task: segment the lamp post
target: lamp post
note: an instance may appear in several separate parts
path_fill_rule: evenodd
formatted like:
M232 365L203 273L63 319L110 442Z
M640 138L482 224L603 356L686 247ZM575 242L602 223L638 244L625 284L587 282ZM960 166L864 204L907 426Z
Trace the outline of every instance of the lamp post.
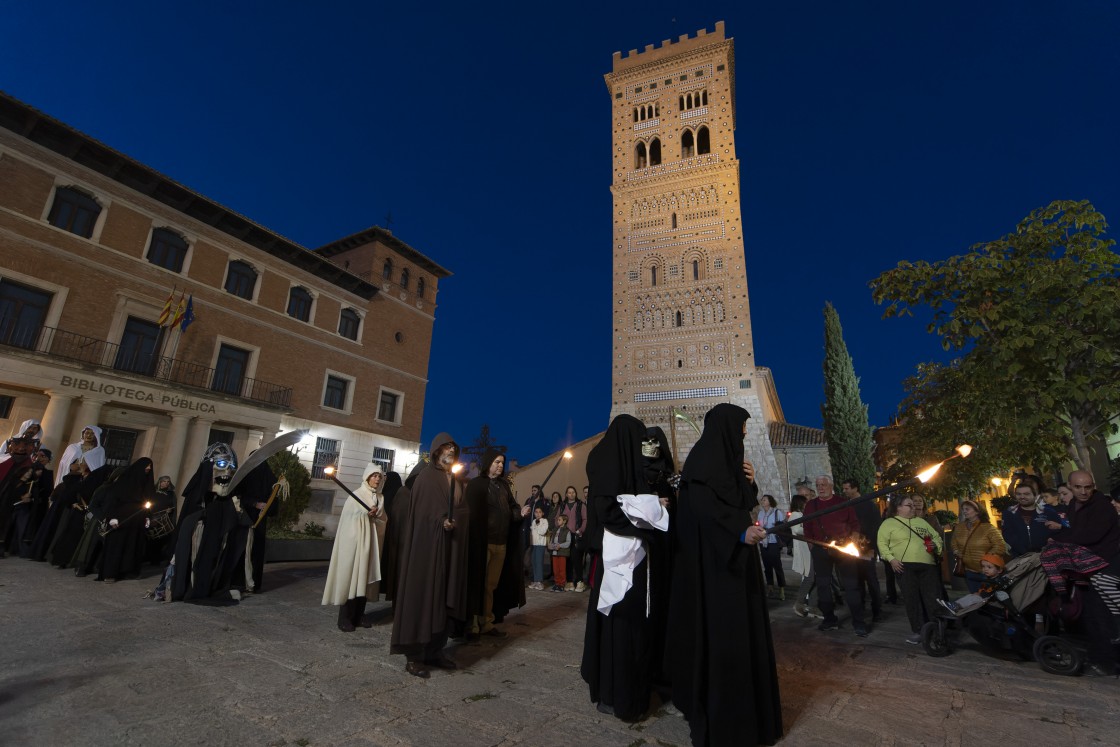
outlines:
M545 486L546 486L549 480L553 475L560 464L565 459L570 460L573 456L571 452L566 449L559 458L544 480L541 484L540 487L541 494L543 495Z

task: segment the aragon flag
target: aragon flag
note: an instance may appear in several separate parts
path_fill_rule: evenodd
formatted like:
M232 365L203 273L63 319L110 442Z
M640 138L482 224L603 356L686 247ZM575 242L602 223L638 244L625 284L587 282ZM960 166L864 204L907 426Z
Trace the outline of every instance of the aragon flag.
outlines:
M170 293L157 320L158 326L162 327L167 326L171 316L173 303L174 289Z

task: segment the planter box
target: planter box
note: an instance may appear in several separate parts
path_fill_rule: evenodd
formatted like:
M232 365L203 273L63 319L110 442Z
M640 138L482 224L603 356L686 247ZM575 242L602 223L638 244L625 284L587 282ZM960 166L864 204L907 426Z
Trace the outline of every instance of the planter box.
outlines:
M333 539L281 539L271 538L267 540L265 562L330 561L333 545Z

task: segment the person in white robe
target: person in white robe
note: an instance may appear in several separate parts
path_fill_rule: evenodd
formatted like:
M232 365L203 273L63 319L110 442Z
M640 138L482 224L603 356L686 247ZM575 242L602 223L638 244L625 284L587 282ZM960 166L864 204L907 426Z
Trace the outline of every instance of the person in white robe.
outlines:
M381 577L380 564L380 536L384 530L384 514L382 498L378 491L385 472L382 465L372 462L363 472L362 483L354 493L369 507L369 511L351 497L347 497L340 516L321 605L339 605L338 628L345 632L353 632L358 626L371 627L364 619L365 604L369 596L376 598ZM381 521L380 532L377 526L379 516Z
M76 461L83 461L89 468L91 472L104 465L106 461L106 453L101 441L101 429L95 425L85 425L81 432L80 440L66 447L58 463L55 475L55 488L59 484L64 476L69 473L70 465Z

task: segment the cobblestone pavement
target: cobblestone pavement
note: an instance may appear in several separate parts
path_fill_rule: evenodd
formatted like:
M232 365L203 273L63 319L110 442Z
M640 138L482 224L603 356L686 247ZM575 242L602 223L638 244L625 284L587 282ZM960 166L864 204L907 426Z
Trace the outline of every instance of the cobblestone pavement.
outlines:
M158 603L143 599L156 577L107 585L17 558L0 559L0 745L373 745L620 746L689 744L687 723L659 708L643 723L628 725L597 712L578 673L587 594L528 591L529 604L506 619L509 639L450 649L461 668L422 680L405 673L403 657L387 655L391 622L387 604L370 605L375 627L344 635L335 628L336 608L319 606L326 564L269 565L264 592L230 608ZM1120 691L1117 681L1057 677L1042 672L1036 664L994 658L966 642L948 658L931 658L903 640L908 631L902 607L889 607L888 619L861 640L846 626L829 634L815 631L815 622L794 617L791 602L779 602L772 609L788 745L1082 745L1119 743L1114 710Z

